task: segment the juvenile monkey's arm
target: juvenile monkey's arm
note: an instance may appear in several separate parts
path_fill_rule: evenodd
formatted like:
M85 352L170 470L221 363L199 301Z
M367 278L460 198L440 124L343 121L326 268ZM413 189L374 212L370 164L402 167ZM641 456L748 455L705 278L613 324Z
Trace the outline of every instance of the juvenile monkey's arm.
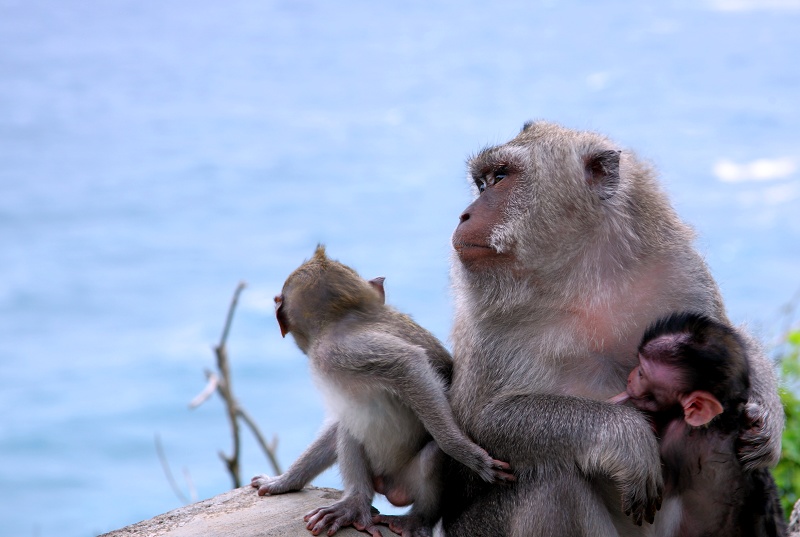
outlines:
M475 426L471 431L477 440L506 460L520 473L530 469L546 472L549 467L558 470L559 465L578 466L585 475L606 475L615 483L622 493L622 511L632 516L634 523L652 522L656 510L660 507L663 484L658 444L650 426L642 415L634 409L578 397L538 394L500 396L477 411L479 415L470 420Z
M781 441L784 424L784 414L778 391L778 385L773 364L756 341L741 329L740 334L744 339L747 346L750 366L751 394L746 407L746 413L751 426L740 434L739 458L747 471L756 468L774 466L779 461L781 450Z
M262 496L268 494L280 494L301 489L315 477L335 463L337 456L336 448L338 424L334 422L327 425L320 434L290 467L285 473L280 476L275 477L260 475L253 477L251 481L251 486L258 489L258 494Z
M385 389L398 396L417 416L442 450L480 475L482 479L490 482L515 480L507 463L494 459L482 448L473 442L457 425L447 398L444 381L435 371L422 347L411 344L399 338L383 333L371 332L348 340L348 354L343 359L344 353L338 353L338 366L363 383L378 389Z

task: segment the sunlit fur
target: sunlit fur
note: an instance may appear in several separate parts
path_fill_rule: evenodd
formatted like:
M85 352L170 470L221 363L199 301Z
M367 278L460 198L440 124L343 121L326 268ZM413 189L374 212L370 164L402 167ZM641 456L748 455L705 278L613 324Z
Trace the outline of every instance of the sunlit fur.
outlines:
M352 269L328 257L320 245L312 257L290 275L276 300L278 320L283 333L289 333L308 357L313 374L326 399L332 418L318 438L281 477L257 476L250 483L262 494L278 494L300 489L323 470L337 461L345 487L343 498L332 505L317 509L306 515L307 527L315 535L325 531L333 533L341 526L352 525L378 537L377 523L387 523L395 530L400 527L418 537L428 537L438 517L442 477L441 469L446 453L489 483L514 480L507 463L494 459L465 435L456 424L446 396L452 365L451 355L432 334L414 322L410 317L385 304L381 278L367 282ZM388 500L399 505L414 504L407 516L373 519L370 504L376 490L385 494Z
M505 200L505 214L492 216L498 224L491 231L490 244L506 255L496 268L487 262L467 268L454 252L451 271L455 308L452 336L454 372L451 400L456 417L474 439L510 462L531 465L514 491L482 490L451 506L444 528L455 536L467 534L470 527L501 524L497 534L506 534L523 519L537 536L537 518L549 518L557 498L580 503L575 512L565 505L565 527L551 523L551 535L579 535L581 530L569 526L602 495L613 505L608 489L642 482L658 468L657 446L648 442L649 426L636 416L610 409L602 401L624 389L627 375L636 364L636 348L647 325L672 311L696 310L716 320L728 322L719 291L703 260L693 247L693 231L679 219L657 181L653 168L600 134L574 131L546 122L534 122L506 144L482 150L469 161L471 183L499 162L516 172L513 194ZM764 426L751 436L743 455L750 465L771 464L780 450L780 433L783 421L774 375L766 357L755 351L751 411L765 417ZM588 184L586 164L598 153L620 150L619 177L605 184ZM606 513L623 534L640 535L651 529L634 526L612 508ZM587 398L585 415L573 399L568 406L558 403L564 395ZM578 482L562 469L578 467L590 479ZM542 495L541 490L559 491L570 482L571 496ZM662 529L675 525L669 517L656 525ZM538 426L543 420L552 424L553 430ZM544 485L543 475L550 475L554 481ZM452 494L465 486L454 484Z

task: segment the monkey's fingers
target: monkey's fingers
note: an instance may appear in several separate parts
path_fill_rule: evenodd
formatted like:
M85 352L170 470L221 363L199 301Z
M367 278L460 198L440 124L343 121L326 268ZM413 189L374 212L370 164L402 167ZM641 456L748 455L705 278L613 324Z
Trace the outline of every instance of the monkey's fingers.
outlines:
M515 482L517 477L512 473L510 464L505 462L494 459L493 462L493 467L494 477L495 481L508 482Z
M263 475L255 476L251 481L251 486L258 489L258 496L283 494L283 493L296 491L301 489L305 484L292 478L287 474L283 474L282 476L274 477Z
M258 488L269 479L271 477L264 474L260 474L262 475L257 475L252 478L251 479L251 486L255 488Z
M623 509L626 515L631 517L634 524L641 526L645 521L651 524L654 522L656 511L660 509L662 502L662 497L660 488L656 494L654 490L652 495L648 497L651 499L643 499L635 500L629 497L624 504Z
M276 478L265 475L257 475L252 478L251 482L251 486L258 489L258 495L263 496L272 493L271 486L272 483Z

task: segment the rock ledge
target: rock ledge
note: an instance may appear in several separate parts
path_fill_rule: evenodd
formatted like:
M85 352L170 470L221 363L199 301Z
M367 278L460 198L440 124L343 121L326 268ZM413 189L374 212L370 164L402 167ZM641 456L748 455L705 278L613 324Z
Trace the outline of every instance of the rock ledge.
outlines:
M248 485L197 503L182 507L155 517L100 536L105 537L240 537L280 536L285 537L311 537L311 533L306 530L303 516L314 508L330 504L341 497L342 492L336 489L308 487L299 492L282 495L260 497L253 488ZM363 537L367 535L352 528L345 528L336 533L336 537ZM395 536L386 528L383 532L384 537Z

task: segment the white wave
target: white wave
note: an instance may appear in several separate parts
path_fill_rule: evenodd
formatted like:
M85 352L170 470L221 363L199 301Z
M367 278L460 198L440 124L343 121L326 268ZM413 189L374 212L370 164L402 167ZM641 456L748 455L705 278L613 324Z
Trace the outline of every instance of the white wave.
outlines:
M709 0L709 4L712 9L720 11L730 11L783 10L800 10L800 0Z
M751 181L766 181L784 178L795 173L797 169L797 163L795 159L786 157L777 159L760 159L747 163L740 164L724 159L717 161L714 165L712 170L715 176L722 181L731 183Z

